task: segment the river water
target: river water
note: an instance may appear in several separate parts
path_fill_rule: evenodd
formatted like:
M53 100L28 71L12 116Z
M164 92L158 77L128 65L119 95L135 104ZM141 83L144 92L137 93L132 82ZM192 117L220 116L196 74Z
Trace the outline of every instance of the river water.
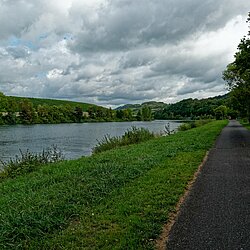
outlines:
M0 126L0 160L5 161L12 157L19 154L19 150L26 151L27 149L32 152L41 152L42 150L55 145L61 150L67 159L73 159L85 156L90 155L93 147L97 144L97 140L101 140L105 135L118 136L122 135L128 129L132 126L148 128L150 131L158 133L165 130L165 125L169 122L171 130L176 129L181 123L177 121L155 120L156 121L144 122L112 122L94 123L60 124L19 125L11 126Z

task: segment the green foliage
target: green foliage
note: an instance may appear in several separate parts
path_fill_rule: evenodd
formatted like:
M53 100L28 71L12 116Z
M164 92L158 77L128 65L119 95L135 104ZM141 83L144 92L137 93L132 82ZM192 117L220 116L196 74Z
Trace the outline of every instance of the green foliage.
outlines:
M141 109L139 109L136 115L137 122L138 121L142 121L142 113Z
M108 109L100 106L83 103L48 99L29 98L13 97L8 97L3 95L5 94L0 93L0 125L5 124L36 124L59 123L92 122L115 121L129 121L134 120L132 112L130 109L122 110L119 112L114 111L110 108Z
M48 148L40 153L35 153L31 152L28 150L24 152L20 150L20 156L17 155L14 159L10 159L9 161L5 162L2 161L1 163L3 171L1 172L0 173L0 180L3 179L8 178L12 178L32 172L42 165L46 165L46 164L58 162L64 160L64 157L62 153L56 146L51 146L53 147Z
M220 106L214 109L214 111L216 119L222 119L222 120L226 118L228 114L228 108L224 105L220 105Z
M216 121L194 129L169 136L157 138L140 144L128 146L72 161L67 161L45 166L32 173L12 179L7 179L0 183L1 194L0 199L0 249L136 249L154 249L154 241L161 233L163 224L167 221L169 212L174 211L177 202L184 192L187 184L192 178L207 150L211 147L222 128L226 125L226 121Z
M149 121L152 120L152 112L150 107L148 106L144 106L142 107L141 116L142 114L141 120L145 121Z
M132 112L132 110L128 108L128 109L121 110L117 110L115 111L116 115L116 118L120 120L122 120L129 121L134 120Z
M222 105L225 106L230 106L229 100L227 95L223 95L225 96L220 96L211 98L203 99L199 100L190 98L191 99L186 99L176 103L167 105L163 110L157 111L154 115L155 119L189 119L193 120L202 119L210 119L215 117L215 115L214 110L218 107Z
M238 46L238 50L234 56L235 60L227 66L227 69L223 73L223 77L226 81L231 92L231 97L232 103L235 109L239 111L244 118L245 115L250 121L250 30L247 35L243 38ZM250 12L247 21L250 25Z
M83 118L83 111L81 107L77 106L74 111L75 111L75 114L77 122L81 122Z
M144 107L146 106L150 108L153 111L157 111L162 109L168 104L166 104L162 102L148 101L150 102L145 102L141 104L127 104L123 106L118 107L117 110L131 109L133 113L133 114L137 114L139 110L140 110Z
M124 117L128 117L129 120L136 119L134 120L141 121L151 121L153 119L152 112L151 108L150 107L146 105L142 105L142 107L138 109L139 110L133 112L132 109L128 108L129 109L119 109L116 111L117 115L117 117L122 117L121 114L125 114L127 113L128 115Z
M129 128L125 133L125 134L120 137L115 136L113 137L107 135L100 141L98 141L98 144L94 147L93 152L94 153L98 153L112 149L127 145L134 144L135 144L149 140L155 137L154 133L150 132L148 129L142 128L137 128L133 125L130 130Z
M36 110L39 105L56 106L69 106L73 109L75 109L77 107L81 107L83 111L87 111L90 106L96 106L96 105L85 103L77 102L62 100L49 99L35 98L30 98L18 97L10 96L12 97L7 97L11 100L16 103L19 103L23 101L24 99L28 101L33 104L32 105Z
M121 111L128 110L130 111L132 117L138 121L150 121L154 118L153 116L154 112L166 106L166 104L162 102L158 102L150 101L152 102L147 102L140 104L128 104L117 108L116 111L119 114Z
M249 130L250 130L250 124L248 120L249 119L244 118L240 120L240 123Z
M37 114L36 113L32 103L26 100L25 100L20 103L20 115L21 123L26 124L32 124L36 123Z
M178 128L178 131L184 131L194 128L202 126L210 122L212 122L212 120L210 119L208 120L198 120L185 123L181 124Z

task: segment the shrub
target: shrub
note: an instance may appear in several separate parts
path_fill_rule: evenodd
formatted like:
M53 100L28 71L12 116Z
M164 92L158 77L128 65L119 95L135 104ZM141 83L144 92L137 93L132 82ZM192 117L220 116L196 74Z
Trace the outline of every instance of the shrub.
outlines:
M178 127L178 131L185 131L191 129L191 123L184 123L182 124Z
M116 136L112 137L109 135L105 135L103 139L100 141L98 141L98 143L93 149L93 153L97 153L105 151L119 147L131 144L136 144L145 141L149 140L156 137L155 134L144 128L137 128L133 125L130 130L129 128L125 133L125 134L120 137Z
M186 123L183 124L179 126L178 131L183 131L198 127L202 126L212 121L211 119L206 119L208 120L199 120L193 121Z
M17 155L15 158L11 158L9 161L5 162L1 161L2 167L3 165L3 170L0 174L0 181L1 179L10 178L14 178L20 175L21 175L32 172L32 171L36 170L39 166L43 165L60 161L64 159L64 157L61 151L57 147L53 145L53 146L44 150L40 153L35 153L28 150L24 152L20 149L20 156Z

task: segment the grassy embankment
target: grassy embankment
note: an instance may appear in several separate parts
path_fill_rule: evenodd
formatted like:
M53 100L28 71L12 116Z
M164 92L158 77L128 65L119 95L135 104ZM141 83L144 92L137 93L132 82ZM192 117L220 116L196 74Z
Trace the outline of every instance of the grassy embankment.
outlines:
M13 179L7 179L0 183L0 249L153 249L154 241L161 232L163 224L167 221L167 215L174 210L175 205L184 191L188 181L192 179L193 175L208 149L213 145L215 139L227 122L223 121L215 121L203 126L169 136L155 139L136 145L132 145L71 161L65 161L43 167L33 173Z

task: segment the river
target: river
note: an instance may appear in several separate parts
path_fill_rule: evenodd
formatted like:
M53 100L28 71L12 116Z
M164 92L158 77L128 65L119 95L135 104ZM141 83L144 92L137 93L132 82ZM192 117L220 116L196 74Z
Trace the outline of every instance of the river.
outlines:
M32 152L39 152L55 144L63 153L66 159L73 159L85 156L90 155L93 147L97 144L97 140L101 140L104 136L108 134L112 136L119 136L132 126L148 128L150 131L158 133L165 130L165 126L169 121L171 130L176 129L181 123L177 121L155 120L156 121L144 122L115 122L68 124L49 124L27 125L4 126L0 126L0 160L5 161L12 157L19 154L19 150L26 151L27 149Z

